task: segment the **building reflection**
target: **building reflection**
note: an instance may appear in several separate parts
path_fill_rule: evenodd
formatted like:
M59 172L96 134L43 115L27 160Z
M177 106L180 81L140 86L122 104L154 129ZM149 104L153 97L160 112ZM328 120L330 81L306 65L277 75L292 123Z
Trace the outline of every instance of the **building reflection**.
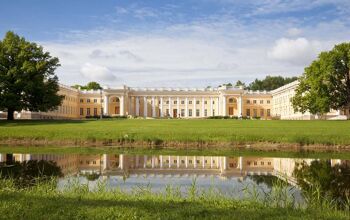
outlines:
M5 154L0 154L0 162L5 162L9 160L22 162L26 160L41 160L54 161L61 168L63 175L69 175L90 174L95 173L104 176L126 176L133 175L175 177L198 176L219 176L222 178L229 178L238 177L240 180L247 176L258 175L270 175L285 179L292 185L296 185L296 181L293 176L293 172L298 163L304 162L308 164L317 159L276 158L260 157L236 157L214 156L187 156L157 155L149 156L145 155L141 155L108 154L95 155L85 154ZM330 162L332 166L339 164L350 164L349 160L332 160Z

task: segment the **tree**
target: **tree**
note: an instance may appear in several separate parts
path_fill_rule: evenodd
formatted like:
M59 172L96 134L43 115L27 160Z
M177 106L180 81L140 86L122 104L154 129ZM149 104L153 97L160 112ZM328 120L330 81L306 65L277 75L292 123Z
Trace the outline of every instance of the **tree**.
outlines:
M239 87L242 86L243 88L247 88L246 87L245 83L239 80L238 80L235 85L235 87Z
M72 88L79 89L79 88L85 90L97 90L102 89L102 88L99 83L95 82L90 82L85 86L83 86L78 84L71 86Z
M285 77L285 78L281 76L266 76L265 79L262 80L256 79L251 83L249 84L248 89L256 91L257 90L265 90L270 91L278 88L294 81L297 80L297 77Z
M305 68L305 71L303 75L299 80L299 84L296 90L296 93L292 100L294 111L298 111L304 113L308 111L313 114L317 114L321 115L328 112L332 109L344 109L350 105L350 43L343 43L338 45L337 45L330 51L321 53L316 60L312 62L310 66Z
M56 109L61 103L63 96L56 95L59 90L58 79L55 73L56 68L60 66L58 58L51 57L49 53L43 51L43 48L35 43L28 42L22 37L20 37L13 32L10 31L6 33L5 38L0 43L0 110L8 111L7 119L11 120L15 119L13 115L15 111L27 110L34 111L46 111Z

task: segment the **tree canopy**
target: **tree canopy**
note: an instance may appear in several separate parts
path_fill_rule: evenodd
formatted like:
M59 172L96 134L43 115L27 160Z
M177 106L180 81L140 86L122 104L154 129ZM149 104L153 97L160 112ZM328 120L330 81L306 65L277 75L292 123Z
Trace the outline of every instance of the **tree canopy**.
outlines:
M86 83L88 84L84 86L76 84L77 85L72 86L72 88L87 90L97 90L102 89L101 85L99 83L95 82L88 82L90 83Z
M251 82L247 88L254 91L259 90L265 90L270 91L278 88L292 82L297 80L297 77L291 77L273 76L266 76L265 79L262 80L256 79L252 82Z
M337 45L330 51L320 53L317 59L312 62L310 66L306 67L303 75L299 80L299 84L296 90L296 93L292 100L294 111L298 111L304 113L308 111L313 114L317 114L321 115L328 112L332 109L343 109L350 106L350 43L343 43L338 45Z
M7 111L8 113L8 120L14 120L14 111L28 110L33 111L47 111L56 109L61 103L63 96L56 95L59 90L58 79L55 73L56 68L60 66L58 58L52 57L48 52L44 52L42 47L34 43L27 41L13 32L9 31L0 43L0 110Z

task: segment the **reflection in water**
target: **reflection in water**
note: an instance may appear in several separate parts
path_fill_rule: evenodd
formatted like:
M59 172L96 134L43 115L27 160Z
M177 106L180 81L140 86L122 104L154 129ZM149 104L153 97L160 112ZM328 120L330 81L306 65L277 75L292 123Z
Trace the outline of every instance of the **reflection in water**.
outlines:
M116 187L127 190L142 185L151 185L153 190L160 190L169 185L175 186L191 186L195 178L198 187L203 188L208 188L214 186L226 193L230 193L237 197L242 196L242 190L248 186L254 187L259 186L264 192L271 189L276 180L283 180L289 184L289 189L298 196L299 190L296 189L301 187L305 191L312 184L319 184L325 191L341 198L345 196L349 196L349 160L332 160L322 161L315 159L278 158L258 157L236 157L214 156L180 156L158 155L149 156L145 155L109 155L105 154L99 155L53 155L31 154L0 154L0 162L11 160L18 161L37 160L54 161L66 177L60 180L60 185L64 185L73 176L78 176L80 182L89 184L90 187L94 187L98 179L107 181L108 186L112 188Z

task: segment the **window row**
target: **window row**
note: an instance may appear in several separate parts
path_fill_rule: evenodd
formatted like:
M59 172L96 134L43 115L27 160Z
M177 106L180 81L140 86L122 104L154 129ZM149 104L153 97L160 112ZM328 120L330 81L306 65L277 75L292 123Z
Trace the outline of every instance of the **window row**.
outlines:
M259 109L252 109L252 112L251 109L246 109L246 116L257 117L265 117L265 109L260 109L260 111L257 110ZM271 112L270 109L266 109L266 116L269 117L271 116ZM259 111L259 115L258 113Z

